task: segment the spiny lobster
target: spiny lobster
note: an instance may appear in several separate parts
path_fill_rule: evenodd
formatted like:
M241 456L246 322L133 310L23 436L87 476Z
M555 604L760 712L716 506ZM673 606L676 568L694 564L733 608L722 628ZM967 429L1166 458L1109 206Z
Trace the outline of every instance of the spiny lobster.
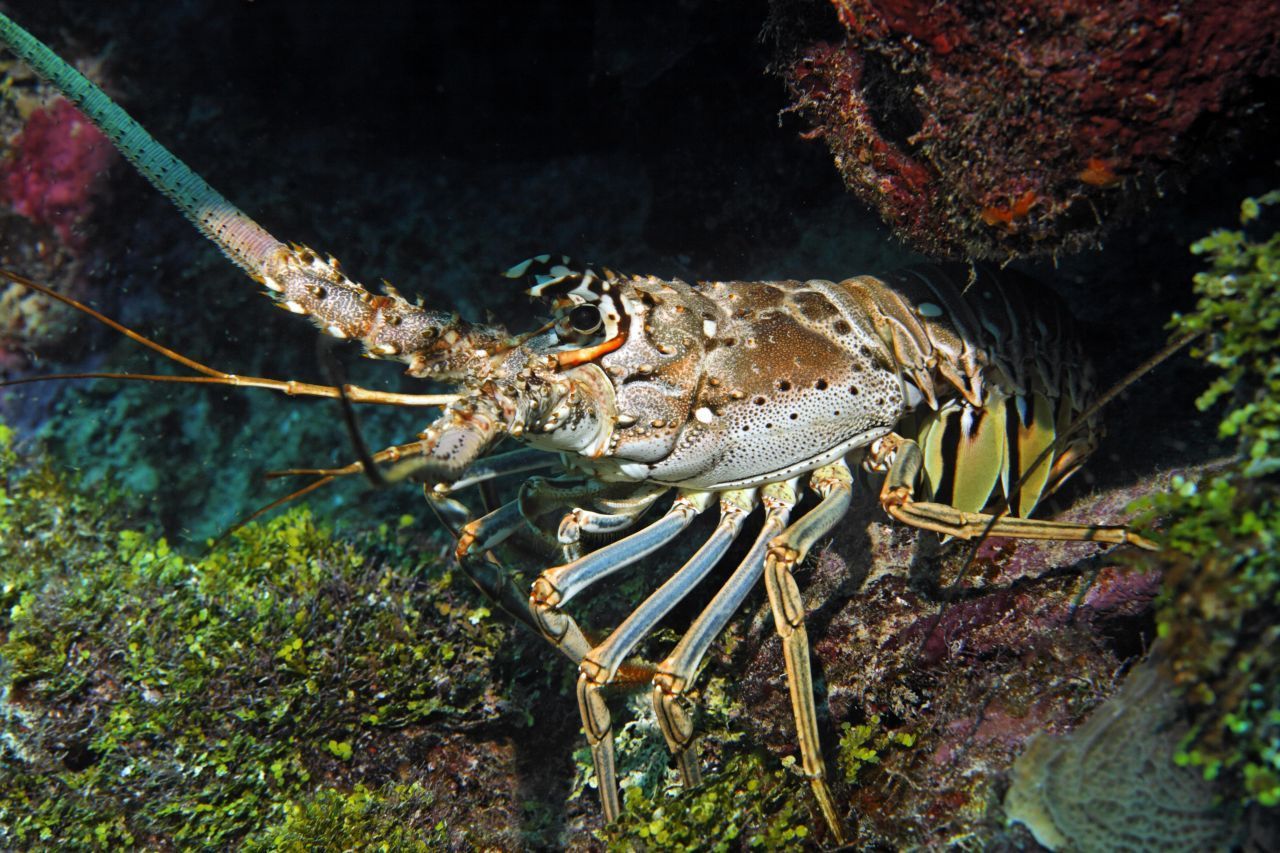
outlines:
M804 773L835 840L843 840L843 818L825 782L802 601L792 571L847 512L853 488L852 464L885 475L879 501L890 516L909 525L964 539L987 535L1152 545L1123 527L1030 520L1034 507L1075 471L1097 443L1091 375L1064 310L1032 284L983 269L928 267L840 281L687 282L624 274L546 254L518 265L507 275L533 279L528 292L547 306L552 320L523 335L410 303L389 287L377 296L346 276L335 260L275 239L161 146L104 93L2 14L0 39L72 100L197 228L289 311L309 317L326 335L359 341L371 357L403 362L409 375L454 383L453 395L399 395L347 388L348 399L445 407L415 442L372 454L373 463L392 463L390 477L424 482L429 500L459 527L457 559L486 594L568 656L579 669L577 693L606 819L619 816L611 715L602 694L641 640L718 563L759 507L762 517L747 554L652 677L653 703L686 785L699 781L691 687L710 645L762 576L782 641ZM703 545L602 642L592 644L565 607L592 584L664 547L714 504L720 519ZM562 550L564 562L541 573L528 591L518 588L492 551L514 533L530 530ZM450 494L493 478L558 465L571 477L527 480L515 500L476 520ZM336 397L336 389L230 376L198 367L223 382ZM592 551L585 544L622 533L674 489L675 497L657 521ZM485 456L506 435L529 449ZM816 508L791 519L806 489L818 498ZM1011 514L988 511L1007 500ZM362 470L361 462L330 475Z

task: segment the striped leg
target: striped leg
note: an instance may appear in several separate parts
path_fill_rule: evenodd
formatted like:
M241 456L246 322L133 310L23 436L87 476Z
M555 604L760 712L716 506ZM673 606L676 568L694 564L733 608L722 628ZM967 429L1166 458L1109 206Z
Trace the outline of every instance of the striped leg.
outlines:
M909 525L965 540L986 535L1031 539L1075 541L1093 541L1114 544L1131 544L1147 550L1158 550L1156 544L1124 527L1050 521L1005 515L998 517L979 512L967 512L945 504L915 501L912 496L923 464L923 455L917 443L891 433L878 442L867 464L874 469L888 471L879 500L889 516Z
M503 610L538 633L538 626L529 608L527 598L516 585L508 571L490 551L526 524L517 501L513 500L485 516L465 525L459 537L455 552L459 565L477 587Z
M712 503L714 496L711 492L681 491L663 518L630 535L566 564L546 570L533 583L529 599L530 609L543 635L571 659L580 660L592 649L575 621L561 610L574 596L602 578L654 552L672 540Z
M439 520L448 528L455 538L462 539L467 526L474 523L472 511L463 503L450 496L455 492L473 485L485 485L501 477L545 468L559 464L559 458L546 452L529 449L523 449L482 458L473 463L462 478L453 482L428 483L423 485L424 495ZM458 551L460 563L463 549L460 541ZM477 582L481 589L487 591L485 586ZM490 544L497 544L498 539Z
M550 467L559 464L559 459L554 455L531 449L523 449L479 459L468 469L465 476L452 483L423 484L424 496L441 522L457 537L462 527L472 520L472 513L465 505L451 497L452 493L472 485L483 484L504 476Z
M844 843L843 827L832 796L825 780L825 768L819 740L807 635L804 624L805 610L792 570L805 556L813 544L832 529L846 513L851 499L852 475L842 459L815 470L810 477L810 486L822 499L820 504L793 524L769 544L765 565L765 581L776 627L781 638L804 773L808 778L825 820L838 843Z
M729 579L694 622L667 658L659 666L653 680L653 698L656 714L668 745L676 759L684 786L690 787L700 783L701 775L694 745L694 703L686 694L707 651L762 575L767 546L785 527L790 513L796 502L797 479L765 486L760 497L766 511L762 528L750 550Z
M539 450L526 448L484 457L471 464L464 475L451 483L434 485L433 489L438 492L453 492L494 478L546 468L561 464L558 456Z
M574 507L560 519L556 534L556 541L562 550L564 562L571 562L581 557L581 538L583 534L609 536L630 528L652 505L658 498L670 491L669 487L653 484L615 483L588 480L577 487L561 487L548 482L543 489L521 491L521 508L527 518L533 519L568 506Z
M755 489L722 492L720 499L721 516L717 527L708 539L682 567L628 616L606 640L591 650L581 662L577 690L584 728L592 753L604 813L607 821L615 820L620 812L615 766L611 718L603 693L604 688L613 681L619 667L636 646L670 610L694 588L717 563L738 535L747 516L755 506Z
M619 493L618 486L591 481L571 487L541 478L533 478L524 483L517 498L485 516L464 525L458 537L455 553L460 565L479 589L505 611L541 635L542 629L530 610L528 596L516 586L510 574L490 551L518 531L539 530L531 524L537 517L570 506L581 499L607 494L612 505L623 507L627 515L600 517L618 519L613 526L630 525L660 494L649 487L627 484L629 497ZM569 649L562 648L577 664L582 655L574 656ZM433 501L450 499L438 495Z

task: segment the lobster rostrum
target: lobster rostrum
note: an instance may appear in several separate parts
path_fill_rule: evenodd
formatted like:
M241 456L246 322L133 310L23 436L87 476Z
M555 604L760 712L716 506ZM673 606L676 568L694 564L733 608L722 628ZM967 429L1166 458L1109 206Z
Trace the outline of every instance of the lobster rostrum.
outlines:
M1090 372L1062 306L1030 282L977 267L924 267L840 281L688 282L624 274L547 255L525 261L506 274L533 281L528 293L548 307L550 321L522 335L416 305L389 288L377 296L346 276L335 260L273 238L155 141L104 93L2 14L0 39L67 95L199 229L289 311L308 317L328 335L359 341L371 357L403 362L411 376L453 383L454 395L412 395L345 389L354 401L445 407L415 442L374 453L371 462L391 464L389 478L423 481L427 497L458 530L457 559L484 592L568 656L578 667L577 695L607 820L619 815L611 716L603 694L642 639L706 576L758 513L748 552L651 678L657 717L686 784L698 782L692 688L703 656L762 576L783 647L804 772L835 840L843 839L843 817L825 781L801 595L791 572L840 521L850 504L856 466L884 476L879 501L891 516L910 525L963 539L990 535L1151 545L1125 528L1029 519L1037 503L1074 472L1096 444L1101 427L1090 413L1094 390ZM693 555L600 643L592 643L565 607L586 588L665 547L714 504L720 519ZM558 548L564 559L522 590L493 553L516 533L532 533ZM556 467L570 476L527 479L514 500L474 520L451 495L464 487L502 476ZM232 376L183 360L216 381L337 397L337 389ZM673 489L676 495L655 521L619 538ZM528 448L487 456L508 435ZM818 498L812 510L791 518L806 489ZM364 469L360 462L329 476ZM1066 434L1083 412L1083 428Z

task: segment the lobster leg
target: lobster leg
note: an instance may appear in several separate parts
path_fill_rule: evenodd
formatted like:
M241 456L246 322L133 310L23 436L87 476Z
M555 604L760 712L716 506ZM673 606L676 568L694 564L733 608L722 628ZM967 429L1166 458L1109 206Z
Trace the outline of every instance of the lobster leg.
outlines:
M463 488L503 476L551 467L559 462L558 457L537 449L525 448L482 458L473 463L462 477L451 483L441 483L434 486L433 491L442 494L448 494Z
M473 520L472 512L462 503L451 497L454 492L472 485L484 484L500 477L545 468L557 464L558 460L544 452L531 449L523 449L481 458L468 469L466 475L453 483L445 482L424 485L424 495L442 523L458 538L461 534L461 529ZM416 445L407 445L400 449L412 451Z
M518 531L528 528L537 517L598 493L616 491L617 485L611 487L594 481L572 488L563 488L543 478L533 478L523 484L518 497L479 519L467 522L459 531L455 555L461 567L481 591L505 611L540 634L541 630L529 608L529 597L514 584L510 574L490 551ZM467 485L517 470L529 470L532 460L525 450L495 457L478 472L471 472L460 483ZM456 503L446 496L448 491L437 487L424 490L433 505L444 502ZM643 512L648 503L642 503L635 512ZM658 496L659 492L649 498L649 504ZM575 663L582 659L569 654ZM546 453L540 453L541 458L546 461ZM652 490L641 488L643 494ZM637 491L632 484L629 491Z
M879 501L890 516L909 525L966 540L987 535L1016 538L1073 541L1093 541L1114 544L1131 544L1147 550L1158 550L1156 544L1122 526L1091 525L967 512L945 504L913 501L912 494L923 463L923 455L917 443L890 433L877 444L868 462L872 468L889 468Z
M701 775L695 750L693 702L686 694L707 651L762 575L767 546L785 527L790 513L796 502L796 480L765 485L761 497L766 514L761 530L747 555L668 656L658 667L653 680L653 700L658 720L668 745L675 757L685 786L691 787L700 783Z
M529 609L527 596L516 586L509 573L489 551L524 525L525 519L521 513L518 500L513 500L481 518L464 525L455 552L459 565L472 581L483 593L511 616L538 632L538 625Z
M533 583L529 599L530 608L542 634L559 649L573 659L581 660L592 648L574 620L560 610L571 598L598 580L654 552L680 534L714 499L713 492L681 491L663 518L634 533L569 563L546 570Z
M655 484L606 483L594 479L567 486L551 481L531 481L520 491L521 511L530 521L553 511L569 506L574 507L560 519L555 540L563 550L565 562L572 562L581 556L581 537L583 533L601 535L616 534L631 527L669 487ZM583 508L583 504L594 506L595 510Z
M809 485L822 499L820 504L793 524L769 544L765 565L766 586L777 629L782 642L804 774L808 778L825 820L838 843L844 843L843 828L832 796L825 779L825 768L819 741L803 601L792 573L793 568L801 562L813 544L832 529L846 513L851 499L852 477L850 470L842 459L814 470Z
M620 813L615 766L611 717L603 695L604 688L612 682L624 660L661 619L715 566L738 535L747 516L755 506L755 489L726 491L720 495L721 519L712 534L687 562L629 615L605 641L591 650L581 662L577 693L585 730L596 770L597 780L606 820L613 821Z

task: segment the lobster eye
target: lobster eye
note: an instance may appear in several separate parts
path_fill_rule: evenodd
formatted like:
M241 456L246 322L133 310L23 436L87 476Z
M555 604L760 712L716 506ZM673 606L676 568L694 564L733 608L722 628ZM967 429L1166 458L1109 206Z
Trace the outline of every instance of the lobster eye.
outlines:
M598 330L601 326L602 318L600 310L596 305L584 305L576 306L568 315L569 325L576 332L583 334L589 334Z

